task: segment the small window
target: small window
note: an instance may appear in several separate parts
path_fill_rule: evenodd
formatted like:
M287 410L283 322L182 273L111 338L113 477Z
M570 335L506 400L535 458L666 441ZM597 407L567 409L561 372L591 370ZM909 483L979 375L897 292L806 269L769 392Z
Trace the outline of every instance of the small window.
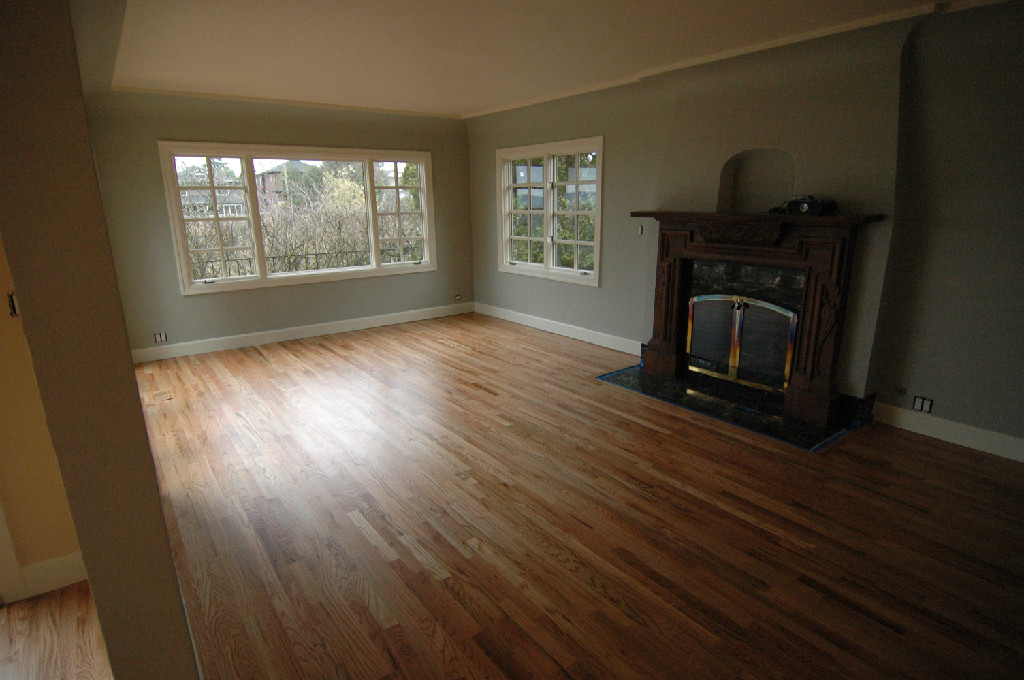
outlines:
M434 270L429 153L417 152L368 151L159 142L169 209L174 234L183 294Z
M498 196L498 217L502 250L501 271L548 278L596 286L598 282L601 210L600 205L603 137L505 149L497 151Z

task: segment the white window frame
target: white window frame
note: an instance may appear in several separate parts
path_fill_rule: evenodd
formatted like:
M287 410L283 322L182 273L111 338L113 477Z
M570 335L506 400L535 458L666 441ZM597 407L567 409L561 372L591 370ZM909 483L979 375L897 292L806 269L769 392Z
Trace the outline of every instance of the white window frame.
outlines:
M599 286L600 278L602 207L602 181L604 160L603 145L603 135L586 138L500 149L496 153L497 203L497 218L500 254L498 270L502 272L543 278L595 287ZM593 272L555 267L555 188L559 183L554 181L554 157L560 155L593 152L597 153L596 199L595 204L594 267ZM545 252L543 263L512 262L511 243L512 239L511 206L512 162L520 158L545 158L544 197Z
M188 295L313 283L317 282L437 271L434 226L431 157L430 152L371 149L347 149L295 146L159 141L158 145L165 192L173 237L181 294ZM267 273L259 216L257 187L252 162L252 158L277 158L288 160L360 161L364 163L364 179L367 202L371 264L363 266L295 272ZM243 160L244 187L253 233L257 273L250 276L193 281L174 156L239 157ZM372 165L374 161L414 162L421 165L422 183L421 202L423 206L423 258L417 262L381 263Z

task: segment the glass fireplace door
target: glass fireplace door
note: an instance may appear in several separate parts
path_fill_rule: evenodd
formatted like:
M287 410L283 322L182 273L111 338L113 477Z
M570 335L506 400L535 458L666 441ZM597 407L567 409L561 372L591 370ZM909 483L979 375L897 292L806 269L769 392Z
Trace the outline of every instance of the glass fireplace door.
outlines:
M797 318L795 313L765 301L733 295L703 295L690 298L687 343L687 350L690 357L689 369L766 390L783 393L789 382Z

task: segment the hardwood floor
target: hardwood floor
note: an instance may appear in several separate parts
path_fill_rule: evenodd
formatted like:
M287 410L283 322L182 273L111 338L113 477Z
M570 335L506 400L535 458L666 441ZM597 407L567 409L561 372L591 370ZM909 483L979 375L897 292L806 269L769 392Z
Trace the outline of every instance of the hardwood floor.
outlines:
M88 584L82 582L62 589L0 607L0 677L4 680L112 680L112 675Z
M1024 465L879 425L866 426L820 453L810 453L593 379L636 362L630 356L477 314L141 364L137 372L184 596L206 679L244 678L581 678L1018 678L1024 665L1024 515Z

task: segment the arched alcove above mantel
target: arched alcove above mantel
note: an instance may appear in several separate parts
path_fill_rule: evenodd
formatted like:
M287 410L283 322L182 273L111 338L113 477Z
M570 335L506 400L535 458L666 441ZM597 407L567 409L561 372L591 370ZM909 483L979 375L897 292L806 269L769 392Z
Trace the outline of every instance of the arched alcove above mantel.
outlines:
M796 160L792 153L780 148L756 148L745 150L734 155L724 164L720 177L717 212L723 214L761 213L779 205L795 194L796 174Z

